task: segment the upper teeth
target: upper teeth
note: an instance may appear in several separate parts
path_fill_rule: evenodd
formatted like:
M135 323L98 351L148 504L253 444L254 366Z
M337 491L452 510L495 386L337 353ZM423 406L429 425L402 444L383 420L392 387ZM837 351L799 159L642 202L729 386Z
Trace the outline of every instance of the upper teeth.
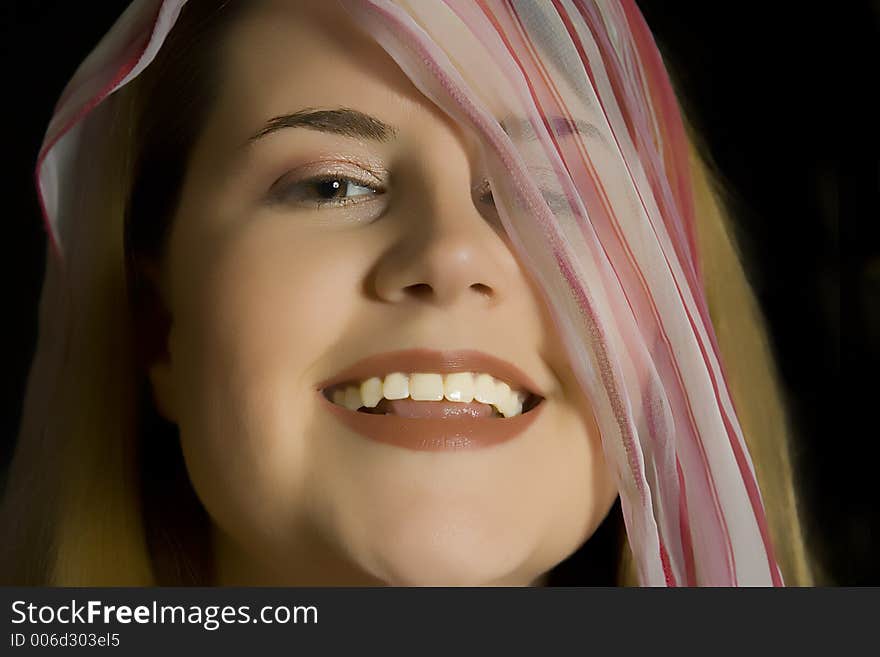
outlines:
M522 406L528 395L525 391L513 389L506 383L484 373L457 372L444 375L436 373L406 373L396 372L383 377L372 377L360 383L342 387L333 391L332 401L351 410L356 410L362 406L370 408L376 407L383 397L390 400L410 398L414 400L437 401L445 399L452 402L470 403L475 400L493 406L505 417L511 417L522 413Z

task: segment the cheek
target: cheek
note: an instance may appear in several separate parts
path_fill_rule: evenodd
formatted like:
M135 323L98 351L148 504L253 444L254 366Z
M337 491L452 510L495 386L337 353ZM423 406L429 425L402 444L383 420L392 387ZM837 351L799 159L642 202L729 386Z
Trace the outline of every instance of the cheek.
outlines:
M548 569L572 554L589 539L608 514L618 495L617 483L605 459L601 438L591 403L581 392L574 376L569 367L563 367L559 373L562 385L549 400L553 408L554 425L539 439L529 460L534 466L531 476L532 494L537 503L533 513L541 513L544 533L538 558L539 562Z
M568 401L559 416L558 430L553 438L546 441L545 450L550 453L544 456L556 467L543 472L543 482L546 487L545 507L552 519L548 524L548 544L555 544L566 556L582 545L592 534L606 516L616 498L618 493L611 469L607 467L598 429L589 406L581 399Z
M336 334L346 323L355 302L354 264L349 271L339 263L353 262L336 250L298 238L274 236L267 231L251 233L190 263L182 273L188 277L176 302L172 355L180 402L179 423L184 454L194 487L216 522L232 532L241 535L243 522L248 523L247 536L277 529L279 520L295 521L297 498L305 472L303 431L313 401L307 396L317 379L312 366L319 356L332 350Z

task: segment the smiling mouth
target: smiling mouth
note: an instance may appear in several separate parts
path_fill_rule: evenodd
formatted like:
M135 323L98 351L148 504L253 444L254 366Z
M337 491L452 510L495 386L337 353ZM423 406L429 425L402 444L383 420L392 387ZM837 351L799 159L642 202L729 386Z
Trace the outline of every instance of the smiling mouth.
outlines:
M465 418L484 419L488 418L503 419L508 418L495 405L478 401L464 402L444 400L414 400L410 398L391 400L383 397L374 407L360 406L355 409L345 405L340 397L336 403L333 399L334 387L323 390L324 397L337 405L363 414L378 415L391 415L410 419L431 418L447 418L452 419ZM511 415L527 414L544 401L544 397L529 393L522 405L522 410Z
M342 412L339 418L373 416L377 422L382 418L397 418L400 427L399 419L422 419L417 424L421 432L427 429L429 420L445 420L436 424L444 431L458 430L466 425L484 425L480 420L508 420L497 424L512 425L517 417L527 415L529 420L544 399L538 392L538 386L513 364L483 352L474 350L448 350L411 349L374 355L361 360L341 373L317 386L317 392Z
M511 388L509 383L484 378L471 390L467 383L467 377L457 377L440 393L435 375L420 379L416 374L412 380L414 384L410 389L405 386L402 374L398 373L380 390L375 376L360 380L360 386L351 379L316 390L317 397L330 413L351 431L370 440L416 451L456 451L486 448L511 440L524 433L541 414L545 398L520 387Z

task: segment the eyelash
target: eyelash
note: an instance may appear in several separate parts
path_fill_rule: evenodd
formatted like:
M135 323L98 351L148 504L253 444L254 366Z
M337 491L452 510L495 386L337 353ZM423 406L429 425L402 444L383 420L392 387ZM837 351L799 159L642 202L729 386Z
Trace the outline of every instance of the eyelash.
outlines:
M354 197L335 199L320 199L308 201L308 203L318 208L326 206L341 207L365 201L357 199L361 196L371 196L384 193L384 190L374 187L367 181L348 176L336 175L320 175L294 182L281 188L277 195L283 201L297 189L313 190L316 185L338 182L346 186L351 184L371 190L377 194L359 194Z
M334 175L320 175L294 182L281 188L276 196L282 200L286 199L295 188L309 188L321 184L337 182L347 185L351 183L359 187L371 190L377 195L382 194L385 190L374 187L367 181L348 176ZM330 199L318 199L310 202L315 208L321 208L326 206L343 207L357 203L364 202L357 199L358 196L374 196L369 194L360 194L352 198ZM489 201L494 203L494 199L487 179L478 190L482 193L479 200L485 200L488 195Z

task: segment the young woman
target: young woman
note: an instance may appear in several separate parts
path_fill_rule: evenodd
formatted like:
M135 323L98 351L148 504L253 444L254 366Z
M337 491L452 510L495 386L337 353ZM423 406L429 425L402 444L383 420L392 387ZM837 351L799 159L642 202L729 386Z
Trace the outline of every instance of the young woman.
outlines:
M40 313L40 335L3 511L5 582L62 585L540 585L605 583L656 585L810 585L813 581L798 515L786 424L762 323L736 254L722 206L692 134L688 137L660 56L634 3L327 0L134 2L64 90L41 152L36 174L51 241Z

